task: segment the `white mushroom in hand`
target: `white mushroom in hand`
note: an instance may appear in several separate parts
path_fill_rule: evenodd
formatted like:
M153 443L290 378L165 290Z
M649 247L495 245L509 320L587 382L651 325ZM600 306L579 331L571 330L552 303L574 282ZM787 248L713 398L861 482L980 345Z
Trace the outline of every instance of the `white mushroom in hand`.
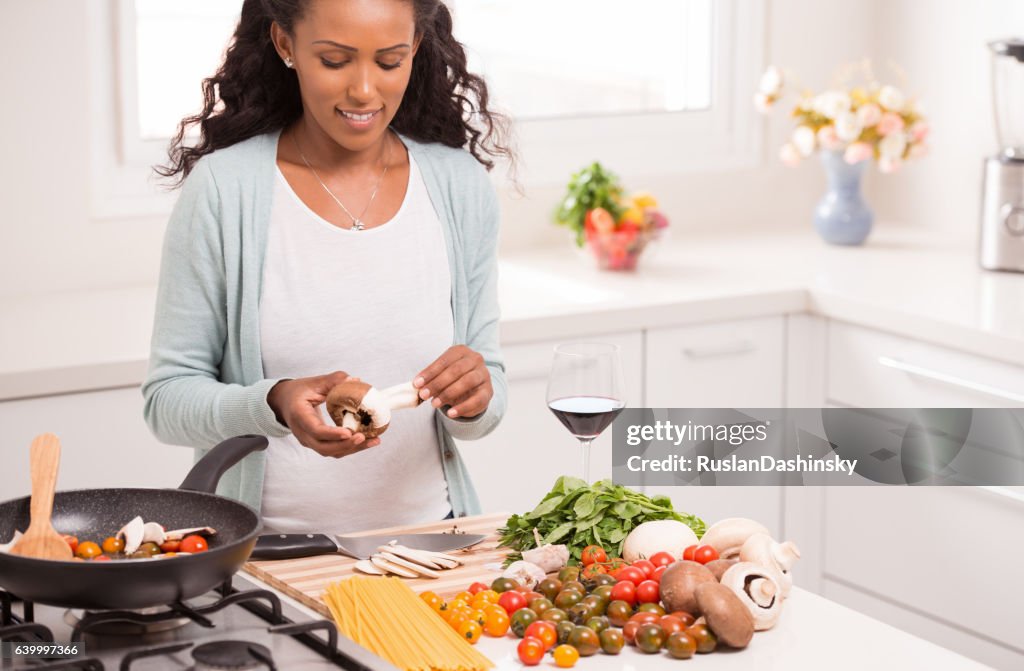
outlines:
M386 431L390 422L392 410L416 407L421 401L416 390L411 383L405 383L379 390L363 381L349 379L331 389L326 400L328 413L337 425L363 434L368 438L374 438Z
M741 562L750 562L765 568L778 574L777 579L778 584L781 589L780 598L786 598L790 592L793 582L790 570L800 557L799 548L791 541L777 543L768 533L758 533L749 537L743 545L740 551L739 556Z
M755 630L760 631L769 629L775 625L781 612L783 600L778 579L779 574L774 570L749 562L739 562L727 570L721 580L721 584L735 593L753 617Z
M721 559L730 559L738 557L741 548L748 538L757 533L763 533L768 534L768 530L761 524L753 520L745 518L728 518L720 521L711 526L700 539L700 545L710 545L717 551Z

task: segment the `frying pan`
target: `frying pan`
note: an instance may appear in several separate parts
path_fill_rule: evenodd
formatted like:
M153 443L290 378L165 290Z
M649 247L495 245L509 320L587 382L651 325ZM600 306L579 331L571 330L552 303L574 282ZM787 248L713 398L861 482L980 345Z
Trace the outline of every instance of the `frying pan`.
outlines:
M218 532L209 538L208 551L165 559L128 559L105 562L43 560L0 552L0 587L24 600L64 607L92 610L111 609L136 609L168 604L203 594L233 575L247 559L260 531L260 518L254 510L244 504L213 493L222 474L251 452L266 449L268 442L264 436L244 435L221 442L196 463L178 489L93 489L56 492L52 520L57 532L100 543L137 515L171 529L211 526ZM0 503L0 542L9 541L15 530L24 531L29 525L30 496Z

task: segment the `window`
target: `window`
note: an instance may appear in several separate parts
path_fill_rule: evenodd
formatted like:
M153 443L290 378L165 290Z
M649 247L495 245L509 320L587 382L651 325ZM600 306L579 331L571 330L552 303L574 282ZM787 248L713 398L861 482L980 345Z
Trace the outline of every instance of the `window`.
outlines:
M484 73L497 101L520 120L707 109L711 103L711 47L713 19L712 0L650 0L629 5L617 0L452 0L456 36L468 47L471 70Z
M454 13L456 37L468 47L471 69L486 75L496 107L513 115L522 163L520 175L525 184L562 184L570 173L596 158L604 161L624 177L737 167L757 161L760 126L750 103L761 65L764 0L639 0L633 3L604 0L447 0ZM216 69L236 23L242 0L114 0L113 4L93 3L93 73L95 80L96 173L94 215L100 218L166 212L172 199L159 197L148 168L165 160L167 143L181 118L196 111L201 102L199 83Z

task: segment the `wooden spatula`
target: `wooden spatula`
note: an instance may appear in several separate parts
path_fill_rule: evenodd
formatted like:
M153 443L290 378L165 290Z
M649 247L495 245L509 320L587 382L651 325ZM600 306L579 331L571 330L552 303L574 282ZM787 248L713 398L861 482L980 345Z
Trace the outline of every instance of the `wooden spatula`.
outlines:
M60 454L60 443L56 436L48 433L36 437L31 444L30 453L30 468L32 484L30 515L30 525L22 538L10 549L10 553L34 558L57 560L71 560L73 556L69 545L53 527L51 519Z

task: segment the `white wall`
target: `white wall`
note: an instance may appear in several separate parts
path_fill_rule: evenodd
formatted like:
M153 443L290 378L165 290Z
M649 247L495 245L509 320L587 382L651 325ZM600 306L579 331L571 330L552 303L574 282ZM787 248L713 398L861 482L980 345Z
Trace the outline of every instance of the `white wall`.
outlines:
M933 127L932 153L920 162L905 166L906 170L874 179L872 197L876 210L890 217L962 236L972 245L978 234L983 159L997 150L991 99L989 41L1009 36L1024 36L1024 3L1017 0L987 0L978 3L965 0L891 0L880 3L874 28L876 61L890 58L905 70L908 81L907 91L919 94Z
M10 30L0 45L0 57L10 66L0 69L6 104L0 106L0 125L5 131L4 160L0 166L3 212L0 216L0 296L155 283L163 228L162 219L145 218L97 222L89 219L90 86L86 22L89 1L35 0L4 3ZM798 70L807 84L826 85L836 65L868 55L891 56L905 67L911 86L925 100L935 125L934 155L895 176L869 175L867 191L880 220L975 234L980 160L993 149L985 40L1024 26L1024 3L1004 0L974 3L964 0L871 2L768 0L767 63L777 63ZM659 196L673 223L675 239L702 232L733 233L810 227L811 211L825 184L821 171L812 161L794 170L781 167L775 157L792 126L781 110L765 120L767 131L761 168L714 174L669 175L656 180L636 180L623 175L628 187L649 189ZM525 174L526 196L504 195L503 251L513 251L537 245L570 245L570 233L550 224L550 215L562 192L557 188L531 188ZM937 185L944 197L934 198Z

